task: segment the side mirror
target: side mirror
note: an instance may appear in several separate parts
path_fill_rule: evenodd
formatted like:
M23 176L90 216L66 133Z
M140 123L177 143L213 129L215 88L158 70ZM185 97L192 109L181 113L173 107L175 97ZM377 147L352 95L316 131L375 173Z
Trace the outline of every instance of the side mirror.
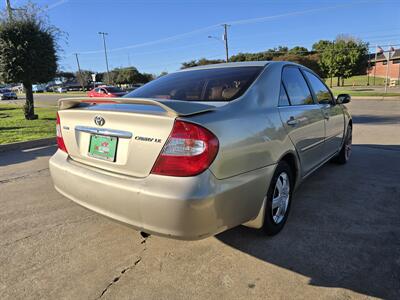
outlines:
M351 100L351 96L348 94L339 94L336 99L336 103L339 104L345 104L350 102Z

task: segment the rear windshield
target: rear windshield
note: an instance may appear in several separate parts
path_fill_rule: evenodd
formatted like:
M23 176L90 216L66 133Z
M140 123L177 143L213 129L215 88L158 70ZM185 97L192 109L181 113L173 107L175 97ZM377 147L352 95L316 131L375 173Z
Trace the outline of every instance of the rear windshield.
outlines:
M253 67L237 67L221 68L198 70L186 71L169 74L161 77L129 93L125 97L155 98L162 99L170 99L186 101L230 101L242 95L255 79L264 67Z

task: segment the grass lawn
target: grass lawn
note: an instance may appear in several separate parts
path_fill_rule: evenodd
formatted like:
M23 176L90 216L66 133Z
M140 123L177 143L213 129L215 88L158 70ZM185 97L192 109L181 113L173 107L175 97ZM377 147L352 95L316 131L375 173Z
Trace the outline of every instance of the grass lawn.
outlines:
M332 91L336 97L339 94L349 94L352 96L364 96L368 97L368 96L384 97L382 96L389 97L400 97L400 93L392 92L387 92L386 94L383 92L372 91L352 90L338 89L332 88Z
M348 86L350 87L354 85L355 86L367 86L368 80L368 79L367 75L356 75L358 76L353 76L344 80L344 86ZM379 86L384 86L384 83L385 79L380 77L376 77L375 80L375 85L373 76L369 76L369 83L371 87L372 85ZM335 76L332 81L334 87L338 86L337 85L337 79ZM330 82L330 78L326 78L328 79L325 79L325 83L329 86ZM397 80L397 87L399 83Z
M52 137L55 136L56 108L35 108L35 113L39 115L39 120L25 120L22 108L23 107L9 104L0 104L0 144L32 140L36 139Z

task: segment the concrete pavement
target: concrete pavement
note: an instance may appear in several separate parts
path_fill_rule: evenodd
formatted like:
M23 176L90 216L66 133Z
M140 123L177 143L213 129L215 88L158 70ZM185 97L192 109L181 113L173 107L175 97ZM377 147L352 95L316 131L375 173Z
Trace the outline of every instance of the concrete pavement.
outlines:
M0 299L59 299L205 299L268 299L315 299L344 299L372 297L391 299L400 299L400 102L357 101L349 105L354 115L354 149L351 161L345 166L328 164L307 179L296 194L288 223L280 235L269 239L256 230L239 227L205 240L193 242L177 241L154 236L144 239L134 230L79 207L60 195L53 189L49 175L47 162L55 147L40 148L0 154Z

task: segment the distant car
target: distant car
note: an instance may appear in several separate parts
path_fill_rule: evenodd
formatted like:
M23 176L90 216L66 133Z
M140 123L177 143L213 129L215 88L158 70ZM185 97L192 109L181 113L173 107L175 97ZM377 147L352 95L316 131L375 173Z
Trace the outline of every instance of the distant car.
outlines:
M65 87L58 87L56 90L57 93L67 93L67 88Z
M88 96L91 97L121 97L127 94L126 93L126 92L117 87L109 86L100 86L102 87L98 87L88 92Z
M16 99L14 100L18 99L18 98L15 92L12 91L8 89L0 89L0 99L3 100Z
M35 93L42 93L46 91L46 86L41 84L34 84L36 85L32 85L32 91Z

